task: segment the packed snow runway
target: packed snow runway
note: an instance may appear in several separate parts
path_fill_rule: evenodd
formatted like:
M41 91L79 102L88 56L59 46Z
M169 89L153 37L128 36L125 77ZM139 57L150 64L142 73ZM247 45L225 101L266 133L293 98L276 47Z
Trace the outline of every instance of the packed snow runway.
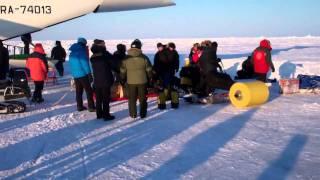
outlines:
M81 112L76 112L75 93L70 90L70 76L59 79L59 84L55 86L47 85L44 92L45 103L40 105L33 105L29 107L28 112L16 115L0 115L0 179L264 179L320 179L320 157L319 153L320 145L320 100L319 95L311 94L301 94L289 96L279 96L277 86L271 87L271 97L268 103L259 107L239 110L229 104L207 105L191 105L181 101L181 109L161 111L157 109L157 99L149 99L148 117L144 120L132 120L128 115L127 102L113 102L110 109L117 118L112 122L104 122L95 119L95 113ZM320 74L319 62L320 48L315 46L319 45L320 39L311 40L307 48L291 48L302 45L297 41L292 44L281 44L282 48L288 49L274 55L277 72L286 61L297 66L293 72L288 65L282 70L283 74L277 73L273 77L288 76L298 73L315 74ZM232 74L242 65L233 65L245 59L245 55L225 61L226 69ZM247 50L234 53L246 54ZM227 46L222 41L222 48ZM243 40L239 39L239 47ZM221 50L231 52L231 49L227 50Z

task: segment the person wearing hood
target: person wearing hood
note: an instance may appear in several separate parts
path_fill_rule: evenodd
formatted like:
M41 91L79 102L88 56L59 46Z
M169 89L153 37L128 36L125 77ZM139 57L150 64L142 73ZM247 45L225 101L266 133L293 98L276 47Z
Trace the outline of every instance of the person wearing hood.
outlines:
M56 46L52 49L51 54L51 59L55 60L59 60L58 61L55 66L58 72L61 77L64 75L64 68L63 63L65 62L66 56L66 52L64 48L62 46L60 41L56 41Z
M33 95L32 102L41 103L44 101L43 96L42 98L42 93L44 85L44 81L46 80L48 71L48 64L45 51L44 50L42 44L35 44L34 48L34 52L27 58L26 63L26 67L30 70L30 74L31 78L34 82L35 88Z
M82 98L83 94L84 89L85 91L87 96L88 104L88 108L89 112L93 112L95 111L95 107L93 99L93 90L90 83L90 79L92 79L91 71L90 67L88 54L87 49L87 42L85 38L79 38L77 43L73 44L69 49L70 51L69 62L71 70L72 75L74 79L76 88L76 92L77 110L80 111L86 110L87 108L83 106L83 100Z
M271 52L272 50L271 43L269 40L265 39L260 42L260 46L253 51L251 60L254 68L254 72L255 76L257 79L258 80L265 82L267 81L267 75L270 69L273 71L271 72L275 72L275 69L272 60Z
M6 78L6 76L9 71L9 54L8 49L3 46L3 43L0 39L0 80L5 80Z
M96 109L97 119L103 119L106 121L114 120L116 118L110 114L110 105L111 87L114 81L114 78L112 72L112 56L106 49L105 42L102 40L95 39L93 44L91 48L91 51L93 54L90 59L90 61L92 65L95 89L96 97Z
M122 81L126 81L128 85L129 97L129 113L132 118L137 118L137 106L136 102L139 98L140 106L140 116L143 120L147 115L147 96L146 98L147 92L147 87L148 81L150 81L152 77L152 67L150 61L148 57L141 52L142 44L140 40L136 39L131 45L131 49L128 50L128 55L126 59L122 63L120 70L120 74Z

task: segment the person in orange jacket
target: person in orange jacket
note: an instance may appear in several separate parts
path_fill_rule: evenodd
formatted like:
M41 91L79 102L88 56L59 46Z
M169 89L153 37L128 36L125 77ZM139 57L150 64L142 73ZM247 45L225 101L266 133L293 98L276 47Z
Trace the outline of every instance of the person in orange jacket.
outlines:
M260 46L254 50L251 60L254 67L254 71L256 79L260 81L266 82L267 80L267 75L270 69L273 71L271 72L275 72L275 69L272 61L272 57L271 53L272 49L270 41L265 39L260 42Z
M44 82L47 78L48 68L48 64L45 52L43 48L42 44L36 44L34 47L34 52L28 57L26 62L26 66L30 71L30 75L32 80L34 81L35 89L32 100L32 102L41 103L44 101L44 100L42 96L43 86L44 88Z

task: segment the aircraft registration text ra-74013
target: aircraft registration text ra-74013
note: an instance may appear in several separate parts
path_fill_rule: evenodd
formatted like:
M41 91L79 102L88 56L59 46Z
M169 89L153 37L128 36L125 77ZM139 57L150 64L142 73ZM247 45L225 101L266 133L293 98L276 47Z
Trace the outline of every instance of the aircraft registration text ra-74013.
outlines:
M51 6L47 6L41 5L43 6L37 5L23 5L17 6L15 7L10 5L8 6L4 5L0 5L0 14L4 14L8 15L13 14L11 15L20 14L37 14L41 15L46 14L51 14L52 12L52 8Z

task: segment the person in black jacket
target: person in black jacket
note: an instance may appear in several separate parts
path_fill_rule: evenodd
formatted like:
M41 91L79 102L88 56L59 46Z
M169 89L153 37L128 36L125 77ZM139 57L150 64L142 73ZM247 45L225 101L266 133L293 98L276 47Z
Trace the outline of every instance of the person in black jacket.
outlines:
M159 47L159 50L155 56L154 63L154 70L155 70L157 74L163 82L163 86L165 87L169 86L176 73L179 71L179 55L175 48L176 48L174 43L169 43L168 48L164 48ZM162 44L158 44L159 46Z
M230 76L224 73L222 68L220 64L221 60L222 59L217 58L217 53L218 43L214 42L206 41L203 44L203 51L199 61L200 63L200 67L201 77L199 89L199 95L205 97L209 95L215 88L227 90L229 90L232 84L234 83Z
M96 109L97 119L102 119L102 118L106 121L112 120L116 118L110 114L110 108L109 103L110 105L111 87L114 82L114 78L112 72L112 56L106 49L105 42L102 40L94 40L94 43L91 49L91 50L93 54L90 60L92 65L94 80L95 89L96 97Z
M64 68L63 63L65 62L66 56L67 55L65 50L62 46L60 41L56 41L56 45L52 50L51 55L51 59L55 60L59 60L58 61L55 66L58 72L61 77L64 75Z
M219 63L219 59L217 57L217 52L218 44L215 42L212 43L206 42L202 44L203 48L202 54L199 60L200 67L201 69L201 73L204 75L206 75L211 72L218 72L218 70L222 71L222 68Z
M158 43L157 46L158 51L157 52L154 57L154 65L153 67L156 74L161 74L159 73L165 71L163 70L163 66L161 64L164 62L166 62L166 57L167 59L166 53L164 53L165 49L165 47L162 43Z
M179 70L179 55L177 51L176 52L176 47L174 43L169 43L167 48L163 49L160 47L158 52L155 57L154 65L154 69L156 73L157 77L159 77L161 89L160 90L158 109L165 109L166 107L166 103L167 97L170 93L171 100L172 100L171 104L172 108L177 109L179 106L178 94L175 88L174 87L175 75Z
M6 79L6 76L9 71L9 54L8 49L4 47L2 42L0 39L0 80L2 80Z
M116 81L119 82L120 82L120 69L122 62L126 57L126 46L123 44L118 44L117 47L117 51L114 52L113 57L113 65L116 78Z
M176 49L176 45L173 43L169 43L168 46L168 58L169 62L173 62L172 63L170 67L171 70L174 76L179 70L179 66L180 64L178 51L177 53Z
M242 69L237 72L237 77L236 75L235 79L250 79L254 78L254 70L253 65L251 61L251 56L247 56L249 57L242 63Z

